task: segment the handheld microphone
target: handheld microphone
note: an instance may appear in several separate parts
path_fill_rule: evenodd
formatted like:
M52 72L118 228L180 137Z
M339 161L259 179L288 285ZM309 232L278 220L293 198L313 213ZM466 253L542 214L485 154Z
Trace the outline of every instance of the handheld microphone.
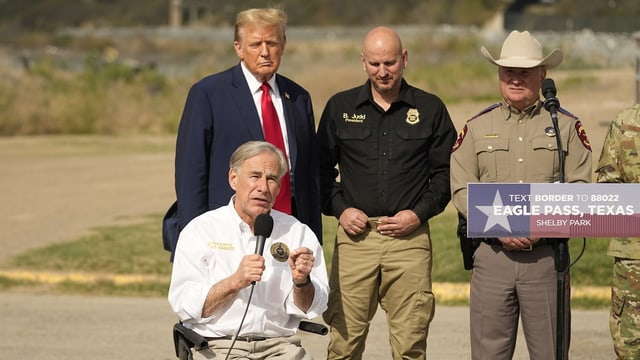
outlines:
M549 78L545 78L542 82L541 89L543 95L545 99L543 104L544 108L552 114L555 114L558 110L560 106L559 101L556 97L557 91L553 79Z
M266 240L271 234L274 225L273 218L268 214L259 214L254 221L254 234L257 238L256 243L255 253L262 256ZM254 290L254 286L256 285L256 281L251 281L251 289L244 312L239 325L233 337L233 340L225 358L227 360L231 352L239 334L245 319Z
M261 214L256 217L254 224L254 235L257 237L255 253L262 256L264 249L266 239L270 236L273 229L273 218L268 214Z

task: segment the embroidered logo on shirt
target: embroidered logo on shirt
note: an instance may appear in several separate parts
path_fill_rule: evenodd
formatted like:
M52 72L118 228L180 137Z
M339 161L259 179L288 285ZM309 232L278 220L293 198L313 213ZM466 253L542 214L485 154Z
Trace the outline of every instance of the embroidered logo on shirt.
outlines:
M209 242L208 245L211 249L218 250L233 251L234 249L233 244L229 243L215 242Z
M413 108L412 108L407 111L407 113L406 122L411 125L415 125L416 124L420 121L419 116L419 112L417 109Z
M289 256L289 249L286 244L285 244L281 242L277 242L273 244L272 244L270 248L270 252L273 258L280 262L286 262Z
M342 115L345 122L362 123L363 123L366 118L366 115L364 114L352 114L350 117L348 113L343 113L343 115Z

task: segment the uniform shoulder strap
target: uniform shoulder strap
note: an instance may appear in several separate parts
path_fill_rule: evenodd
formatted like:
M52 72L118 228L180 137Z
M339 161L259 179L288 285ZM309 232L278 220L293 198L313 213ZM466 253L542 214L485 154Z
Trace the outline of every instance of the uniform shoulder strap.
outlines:
M498 102L488 106L488 107L482 110L466 121L469 122L491 111L495 109L501 105L501 104L502 103Z
M558 112L575 120L579 119L578 118L578 117L570 112L566 109L562 107L561 106L558 110Z
M460 132L452 148L452 153L456 151L461 145L466 135L468 130L467 123L481 116L482 115L487 113L500 106L500 103L494 103L489 106L478 113L465 122L465 124L463 128Z

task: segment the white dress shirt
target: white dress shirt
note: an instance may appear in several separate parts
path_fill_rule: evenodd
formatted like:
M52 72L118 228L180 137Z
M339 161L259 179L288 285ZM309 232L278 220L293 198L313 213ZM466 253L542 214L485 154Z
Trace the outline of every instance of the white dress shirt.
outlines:
M283 105L282 96L279 91L276 80L277 74L274 74L267 82L271 88L270 93L272 101L277 113L286 150L287 159L289 158L290 150L289 151L288 134ZM245 64L241 61L241 68L250 90L263 128L263 122L261 101L262 95L261 83L250 73Z
M174 260L168 299L173 310L185 325L205 337L217 337L234 335L238 328L249 298L251 286L241 290L230 304L206 318L201 318L204 302L211 287L235 272L244 256L255 252L256 240L248 225L239 218L231 200L228 205L205 213L192 220L180 233ZM266 239L264 251L265 269L261 281L256 283L247 314L238 336L257 336L268 337L289 336L295 334L301 318L312 319L326 311L329 291L326 268L322 248L314 234L308 227L291 216L272 209L274 224L271 236ZM306 313L299 309L293 302L293 280L287 260L280 261L271 254L282 250L286 247L289 253L302 246L313 250L315 261L310 275L315 292L312 304Z

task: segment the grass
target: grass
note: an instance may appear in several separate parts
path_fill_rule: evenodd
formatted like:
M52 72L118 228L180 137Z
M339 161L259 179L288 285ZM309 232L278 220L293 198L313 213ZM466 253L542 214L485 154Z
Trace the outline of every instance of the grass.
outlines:
M73 241L56 244L26 252L7 261L0 269L0 290L27 289L59 293L75 293L108 295L166 296L171 272L171 264L168 260L169 254L162 247L160 236L161 232L161 215L147 216L142 223L121 226L98 228L89 235ZM434 260L432 276L434 283L458 283L463 285L469 282L470 272L463 269L458 240L455 235L457 218L453 211L446 211L430 221L434 252ZM606 255L607 239L587 239L584 254L572 268L571 272L573 288L595 286L608 287L610 282L612 259ZM337 225L335 218L323 217L325 261L329 264L333 249L333 239ZM593 297L578 294L572 298L572 306L582 308L601 308L609 306L609 298ZM439 296L439 304L467 305L466 298ZM582 239L573 239L569 242L572 260L576 259L582 248ZM35 272L40 275L28 277L22 274Z
M166 296L171 270L168 253L163 250L159 236L161 232L159 216L150 216L142 223L123 226L98 228L92 234L73 241L56 244L33 250L17 256L3 265L3 269L12 271L10 275L0 276L0 289L17 288L31 288L36 287L47 291L65 293L82 293L112 295ZM118 281L118 275L143 277L140 281ZM35 279L17 271L34 272L40 273ZM68 274L80 274L75 277Z

